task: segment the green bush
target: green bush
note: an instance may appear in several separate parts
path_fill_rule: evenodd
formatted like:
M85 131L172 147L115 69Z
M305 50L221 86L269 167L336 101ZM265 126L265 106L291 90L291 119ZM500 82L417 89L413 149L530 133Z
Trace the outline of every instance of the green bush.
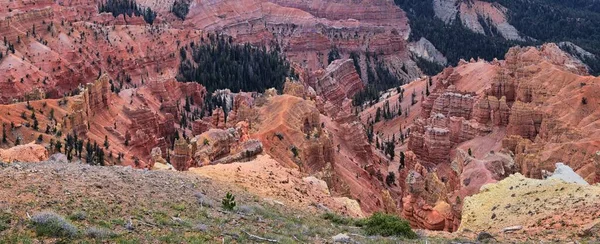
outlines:
M379 213L375 213L370 217L361 221L355 224L362 226L363 230L369 235L394 236L398 236L413 239L418 237L416 233L412 231L409 224L406 220L402 219L397 216L387 214Z
M226 210L233 211L235 208L236 207L235 196L228 192L225 197L226 198L222 199L222 208Z

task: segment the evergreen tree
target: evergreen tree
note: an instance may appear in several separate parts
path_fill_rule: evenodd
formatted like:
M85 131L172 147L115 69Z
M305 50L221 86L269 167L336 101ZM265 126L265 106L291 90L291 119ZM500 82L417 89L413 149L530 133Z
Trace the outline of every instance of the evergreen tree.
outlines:
M339 51L336 46L333 46L329 52L328 55L328 64L331 64L333 61L341 58Z
M35 118L34 117L33 122L32 128L37 131L39 128L39 123L37 119Z
M57 141L55 145L55 152L61 152L62 146L62 145L61 141Z
M109 144L110 146L107 135L105 135L104 145L105 149L109 149Z
M404 152L400 152L400 161L399 170L401 170L405 168L405 156Z
M189 6L190 4L185 0L175 0L171 9L171 12L176 16L182 20L185 20L185 18L187 15L189 11Z
M393 172L389 172L386 178L386 184L391 187L391 186L396 185L395 180L395 173Z
M7 138L5 125L3 122L2 129L2 143L7 143Z

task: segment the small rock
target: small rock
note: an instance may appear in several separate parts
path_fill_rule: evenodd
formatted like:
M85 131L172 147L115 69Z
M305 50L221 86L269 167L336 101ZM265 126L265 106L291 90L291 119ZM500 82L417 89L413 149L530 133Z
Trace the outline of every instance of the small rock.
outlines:
M521 230L523 227L519 225L515 226L512 226L504 228L502 231L506 233L507 232L513 232L519 230Z
M486 232L480 232L477 236L477 241L489 240L491 239L496 240L490 233Z
M334 243L351 243L352 241L352 239L346 234L341 233L332 237L332 239Z

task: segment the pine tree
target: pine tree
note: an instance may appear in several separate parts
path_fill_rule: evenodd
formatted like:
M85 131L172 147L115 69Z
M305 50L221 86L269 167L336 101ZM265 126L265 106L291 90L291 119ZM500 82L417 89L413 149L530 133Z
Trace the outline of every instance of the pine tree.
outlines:
M5 124L3 124L2 127L2 143L7 143L7 138Z
M404 152L400 152L400 161L399 170L400 170L404 169L405 165L405 156Z
M105 149L109 149L109 143L107 135L105 135L105 139L104 144Z
M61 141L57 141L55 145L55 152L61 152L62 146L62 145Z
M35 118L34 117L33 124L32 128L37 131L39 128L39 123L37 119Z

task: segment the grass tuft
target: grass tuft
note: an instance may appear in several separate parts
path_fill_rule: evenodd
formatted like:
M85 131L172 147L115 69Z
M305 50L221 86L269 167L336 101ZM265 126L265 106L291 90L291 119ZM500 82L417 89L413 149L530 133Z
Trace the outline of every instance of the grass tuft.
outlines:
M94 227L90 227L85 231L85 235L88 237L96 239L104 239L114 237L116 236L113 232L109 230L104 228Z

